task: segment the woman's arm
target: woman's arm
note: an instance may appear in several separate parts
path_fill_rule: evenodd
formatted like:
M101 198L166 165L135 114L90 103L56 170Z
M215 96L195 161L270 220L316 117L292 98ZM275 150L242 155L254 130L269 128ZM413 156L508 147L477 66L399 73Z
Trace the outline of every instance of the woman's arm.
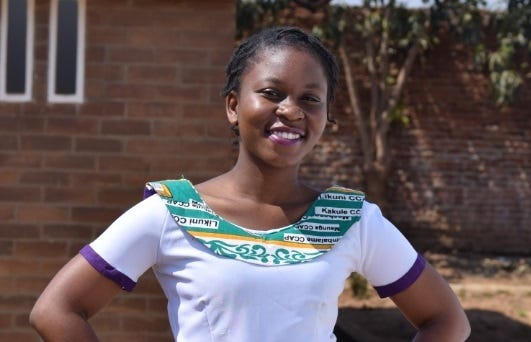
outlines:
M428 264L427 265L417 280L405 290L391 297L391 298L405 316L419 330L413 341L465 341L470 334L470 326L467 317L456 296L445 280Z
M87 320L109 303L120 291L120 286L116 283L97 272L81 255L77 255L62 268L55 276L38 299L30 314L30 323L45 341L97 341L97 337L88 323Z

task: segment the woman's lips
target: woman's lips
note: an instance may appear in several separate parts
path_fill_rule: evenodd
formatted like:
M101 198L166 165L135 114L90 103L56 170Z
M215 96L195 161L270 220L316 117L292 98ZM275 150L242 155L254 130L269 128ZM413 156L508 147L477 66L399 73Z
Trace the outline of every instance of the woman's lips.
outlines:
M273 129L269 131L269 138L273 141L282 145L292 145L297 143L302 140L303 134L299 130L293 129Z

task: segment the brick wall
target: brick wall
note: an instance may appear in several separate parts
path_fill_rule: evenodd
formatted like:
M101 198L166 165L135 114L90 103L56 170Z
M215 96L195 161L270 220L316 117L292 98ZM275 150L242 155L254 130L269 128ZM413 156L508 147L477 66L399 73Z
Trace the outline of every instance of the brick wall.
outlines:
M231 133L226 122L223 101L218 95L224 80L224 68L233 47L234 27L234 1L87 0L87 10L85 102L81 105L46 103L46 79L48 36L49 2L38 0L36 6L34 101L27 103L0 103L0 317L0 341L37 341L37 335L28 328L27 315L34 301L55 272L86 243L93 239L121 212L141 199L143 183L148 180L186 176L196 181L213 176L230 167L234 157ZM152 274L147 272L133 293L120 295L104 312L92 320L103 341L169 341L170 337L164 298Z
M392 163L388 189L389 208L386 214L420 250L455 250L499 254L516 254L529 255L531 251L531 146L531 80L528 75L517 100L509 108L496 108L489 99L488 83L485 77L470 70L470 57L460 45L448 38L444 38L429 55L426 62L416 66L406 88L404 101L407 115L412 120L408 126L394 125L391 133ZM355 188L363 188L363 174L361 168L361 150L345 92L341 90L334 111L338 125L329 127L321 145L309 159L303 170L305 177L322 186L331 181ZM362 74L362 70L355 70L357 77ZM361 98L367 102L368 95Z

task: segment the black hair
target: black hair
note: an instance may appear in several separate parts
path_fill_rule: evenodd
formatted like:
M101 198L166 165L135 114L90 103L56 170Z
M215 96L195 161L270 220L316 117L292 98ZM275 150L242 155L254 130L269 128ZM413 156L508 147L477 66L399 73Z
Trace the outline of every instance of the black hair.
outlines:
M264 51L269 48L288 47L305 50L315 57L320 63L324 69L327 80L327 107L333 102L338 84L338 66L334 56L321 42L318 37L299 28L288 26L279 26L265 29L252 35L242 42L234 51L226 69L226 83L221 92L221 96L226 96L233 91L239 92L242 75L259 53Z

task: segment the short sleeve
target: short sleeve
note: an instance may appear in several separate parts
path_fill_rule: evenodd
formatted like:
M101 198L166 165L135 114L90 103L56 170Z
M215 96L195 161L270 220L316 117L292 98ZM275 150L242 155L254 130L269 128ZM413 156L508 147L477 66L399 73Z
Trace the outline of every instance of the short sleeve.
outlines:
M115 221L95 240L81 249L80 254L98 271L105 276L118 283L124 290L131 291L134 287L139 277L152 266L156 263L162 230L168 215L168 211L159 196L151 196L128 210Z
M361 259L360 272L376 290L381 298L392 296L404 290L417 280L425 266L425 261L398 229L383 216L379 208L375 205L368 202L364 202L360 224L360 237Z

